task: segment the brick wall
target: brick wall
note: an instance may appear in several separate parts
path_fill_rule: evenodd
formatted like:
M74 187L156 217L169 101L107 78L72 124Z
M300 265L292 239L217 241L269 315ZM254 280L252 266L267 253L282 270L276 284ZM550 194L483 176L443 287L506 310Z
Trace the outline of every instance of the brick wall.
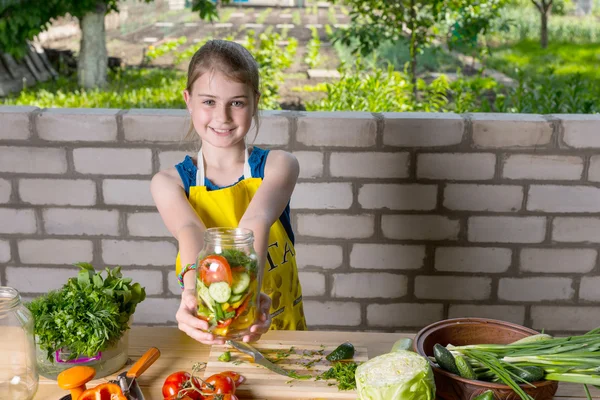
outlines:
M293 152L301 162L301 176L291 202L308 321L312 329L413 330L446 317L479 316L498 318L556 332L582 331L600 325L600 271L597 258L600 239L600 116L564 115L309 113L267 112L256 143ZM28 298L62 285L77 270L69 264L85 260L99 267L121 264L128 274L145 286L149 297L136 311L136 324L173 324L179 294L172 266L177 247L156 213L149 191L150 176L182 159L189 145L181 141L190 123L183 110L39 109L31 107L0 107L0 284L16 287Z

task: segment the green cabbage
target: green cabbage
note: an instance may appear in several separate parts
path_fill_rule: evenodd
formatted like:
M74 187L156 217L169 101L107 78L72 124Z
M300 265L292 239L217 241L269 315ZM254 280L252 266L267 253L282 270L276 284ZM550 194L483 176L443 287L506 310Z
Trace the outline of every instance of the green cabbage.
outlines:
M378 356L358 366L355 375L358 393L361 400L435 400L435 384L432 370L427 360L414 352L400 350Z

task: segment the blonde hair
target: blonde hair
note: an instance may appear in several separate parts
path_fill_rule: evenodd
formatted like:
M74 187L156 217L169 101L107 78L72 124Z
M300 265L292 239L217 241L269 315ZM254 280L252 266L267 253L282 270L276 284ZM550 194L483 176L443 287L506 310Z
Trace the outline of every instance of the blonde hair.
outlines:
M255 95L260 95L259 85L260 86L258 66L257 62L248 50L241 45L235 42L224 40L210 40L197 50L189 63L186 89L191 95L194 82L205 73L218 70L232 80L245 84L250 86ZM258 104L255 104L254 120L256 131L255 139L258 133L260 123L258 109ZM190 121L190 128L184 140L191 140L195 135L193 124Z

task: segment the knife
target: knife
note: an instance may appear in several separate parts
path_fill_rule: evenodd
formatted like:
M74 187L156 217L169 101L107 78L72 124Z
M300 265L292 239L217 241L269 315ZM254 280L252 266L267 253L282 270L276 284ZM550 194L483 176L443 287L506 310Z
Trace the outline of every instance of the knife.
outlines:
M231 346L240 351L253 357L255 363L261 365L266 368L278 374L283 375L289 377L289 372L265 358L257 349L247 343L234 341L232 340L227 340L226 343Z
M139 359L131 366L129 370L118 375L116 380L111 382L118 384L121 388L124 395L126 397L130 400L144 400L144 396L137 382L137 378L151 365L160 357L160 352L156 347L152 347L144 353L140 359Z

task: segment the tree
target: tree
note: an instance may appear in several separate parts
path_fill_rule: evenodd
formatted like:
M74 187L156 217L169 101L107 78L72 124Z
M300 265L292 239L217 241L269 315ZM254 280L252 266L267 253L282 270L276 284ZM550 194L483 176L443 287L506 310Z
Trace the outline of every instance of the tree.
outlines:
M79 85L86 88L103 87L107 81L107 74L108 54L106 48L106 39L104 23L104 18L106 14L112 11L118 12L118 0L28 0L26 8L21 1L5 1L0 4L0 49L18 58L22 58L27 52L27 41L32 39L50 26L52 19L69 14L78 18L82 34L81 38L77 72ZM218 18L216 6L209 0L193 0L192 10L199 13L201 19L212 20ZM219 0L226 5L231 0ZM154 0L139 0L149 3Z
M541 47L545 49L548 45L548 18L553 5L553 0L531 0L537 9L540 13L541 19Z

